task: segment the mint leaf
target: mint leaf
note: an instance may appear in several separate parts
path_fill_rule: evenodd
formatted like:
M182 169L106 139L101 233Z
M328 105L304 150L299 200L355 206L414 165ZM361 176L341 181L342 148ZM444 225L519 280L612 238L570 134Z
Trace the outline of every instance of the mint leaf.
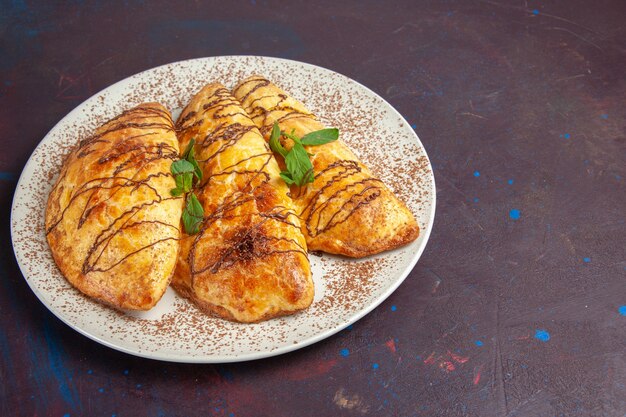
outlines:
M199 181L202 180L203 175L198 163L195 159L195 158L190 161L194 168L194 174L195 176Z
M196 178L201 182L203 175L195 157L195 150L194 146L195 144L195 140L193 137L188 144L185 150L181 156L181 160L186 160L193 165L194 169L194 174Z
M300 186L313 181L312 170L313 172L313 167L306 151L301 143L295 141L294 145L285 158L285 161L287 169L290 173L296 185Z
M274 123L271 134L269 142L270 147L274 152L278 153L284 157L289 153L282 145L279 140L281 133L278 123Z
M301 143L306 146L315 146L325 144L337 140L339 136L339 131L335 128L329 128L311 132L305 135L300 139Z
M185 207L183 211L182 218L184 227L186 233L191 235L199 232L200 226L203 220L204 216L204 211L199 201L194 193L190 193L187 198Z
M280 174L280 176L284 181L286 183L289 185L294 184L295 182L291 175L291 173L287 171L282 171Z
M193 164L186 160L182 159L172 163L170 169L172 174L175 176L186 173L193 173L195 168L194 168Z
M190 154L193 156L195 142L195 138L192 138L185 149L185 150L181 156L181 159L187 160Z
M184 193L182 189L178 187L175 188L170 190L170 194L175 197L177 197L183 194Z
M287 170L280 173L280 177L289 185L295 184L299 186L314 182L314 171L313 166L309 157L314 155L305 150L304 146L315 146L325 144L338 139L339 135L338 129L334 128L323 129L306 134L304 137L300 138L295 135L295 128L289 133L280 130L278 123L274 123L270 137L269 144L271 149L284 157L285 163ZM283 147L280 141L281 136L288 138L293 140L293 146L288 151Z

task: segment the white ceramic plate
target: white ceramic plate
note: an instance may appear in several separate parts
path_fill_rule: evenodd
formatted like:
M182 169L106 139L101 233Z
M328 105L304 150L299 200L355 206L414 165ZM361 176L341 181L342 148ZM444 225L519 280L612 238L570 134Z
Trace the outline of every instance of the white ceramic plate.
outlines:
M329 70L299 62L273 58L248 56L223 56L178 62L151 69L118 82L87 100L62 119L45 137L33 152L22 173L14 197L11 218L13 247L22 272L31 289L50 311L71 327L90 338L109 347L138 356L177 362L210 363L243 361L281 354L312 344L335 333L364 316L389 296L403 281L417 262L427 242L433 224L435 209L435 186L431 168L426 152L410 125L382 98L353 80ZM238 80L253 74L262 74L305 103L327 125L339 128L343 140L406 202L417 218L421 229L420 238L405 247L366 259L354 260L326 255L311 257L316 293L314 304L303 313L256 324L238 324L206 316L170 288L154 309L148 312L119 312L92 301L70 286L54 264L44 233L44 210L48 194L55 180L64 156L74 144L91 133L102 122L142 102L157 101L169 108L175 117L195 92L208 82L217 80L232 88Z

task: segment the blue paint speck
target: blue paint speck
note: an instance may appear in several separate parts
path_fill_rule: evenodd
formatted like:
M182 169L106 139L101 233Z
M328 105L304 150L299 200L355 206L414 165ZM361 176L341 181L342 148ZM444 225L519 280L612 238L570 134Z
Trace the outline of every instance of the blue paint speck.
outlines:
M12 85L12 81L10 80L5 80L4 83L5 86L10 86Z
M90 375L94 373L93 372L91 369L86 372Z
M514 182L514 180L512 179L510 179L507 181L509 185L512 185Z
M473 203L478 203L479 202L479 198L477 197L475 197L473 201L475 202Z
M70 417L70 415L71 414L67 413L66 414L65 413L63 417Z
M476 346L483 346L484 343L480 340L476 340L475 342Z
M520 210L516 209L511 209L509 213L510 218L514 220L515 220L519 219L521 214Z
M394 312L397 310L397 306L393 305L391 307L391 311Z
M532 9L532 13L535 15L538 15L539 14L539 10L535 9L533 11Z
M568 133L564 133L566 134L563 134L563 138L568 139L572 138L570 137L572 136Z
M377 363L373 363L372 366L373 369L377 369L379 368L379 364Z
M623 305L618 308L618 310L619 314L623 316L626 316L626 305Z
M414 129L418 128L417 127L417 125L415 124L411 124L411 127Z
M583 260L586 264L587 263L591 262L591 258L587 257L584 257Z
M600 117L603 119L608 119L608 114L602 114Z
M346 327L347 330L352 330L353 329L353 325L352 324Z
M100 388L97 390L101 393L104 393L104 388Z
M123 373L124 375L128 375L129 374L129 370L127 369L123 371Z
M473 175L476 177L479 177L480 176L480 172L478 171L474 171Z
M0 172L0 180L7 181L12 181L15 179L15 175L13 173L9 172Z
M344 357L350 356L348 355L350 354L349 349L345 348L344 348L342 350L341 348L340 355Z
M541 329L536 329L534 337L537 339L543 342L546 342L550 340L550 335L548 331Z
M142 385L141 384L137 384L136 387L137 389L138 387L138 389L142 387Z

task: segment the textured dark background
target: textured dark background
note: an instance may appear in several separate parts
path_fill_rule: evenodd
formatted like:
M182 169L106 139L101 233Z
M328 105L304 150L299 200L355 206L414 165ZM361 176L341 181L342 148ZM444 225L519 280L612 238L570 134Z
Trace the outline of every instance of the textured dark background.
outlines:
M51 416L359 416L624 416L626 412L626 46L626 4L623 0L485 1L312 2L246 1L203 2L111 1L0 1L0 207L3 220L0 289L0 415ZM10 203L19 173L33 149L53 125L90 95L136 72L177 60L226 54L254 54L296 59L338 71L372 88L395 106L414 127L432 159L438 190L437 216L429 245L405 283L381 306L346 331L300 351L267 360L220 366L163 363L134 357L100 346L61 323L32 295L17 266L11 250L9 226Z

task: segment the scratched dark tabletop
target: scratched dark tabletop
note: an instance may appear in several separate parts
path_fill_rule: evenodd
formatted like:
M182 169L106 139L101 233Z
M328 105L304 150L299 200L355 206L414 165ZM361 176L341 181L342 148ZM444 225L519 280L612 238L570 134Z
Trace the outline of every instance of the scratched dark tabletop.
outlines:
M532 0L359 2L200 2L72 2L0 0L0 205L3 217L0 292L0 415L49 416L541 416L625 416L626 407L626 2L621 1ZM266 55L300 60L338 71L368 86L385 98L412 124L432 160L437 186L437 214L430 241L417 266L394 294L351 328L312 346L278 357L239 364L193 365L159 362L130 356L97 344L63 324L40 303L24 281L11 249L9 225L10 204L21 169L40 140L69 111L99 90L142 70L182 59L231 54Z

